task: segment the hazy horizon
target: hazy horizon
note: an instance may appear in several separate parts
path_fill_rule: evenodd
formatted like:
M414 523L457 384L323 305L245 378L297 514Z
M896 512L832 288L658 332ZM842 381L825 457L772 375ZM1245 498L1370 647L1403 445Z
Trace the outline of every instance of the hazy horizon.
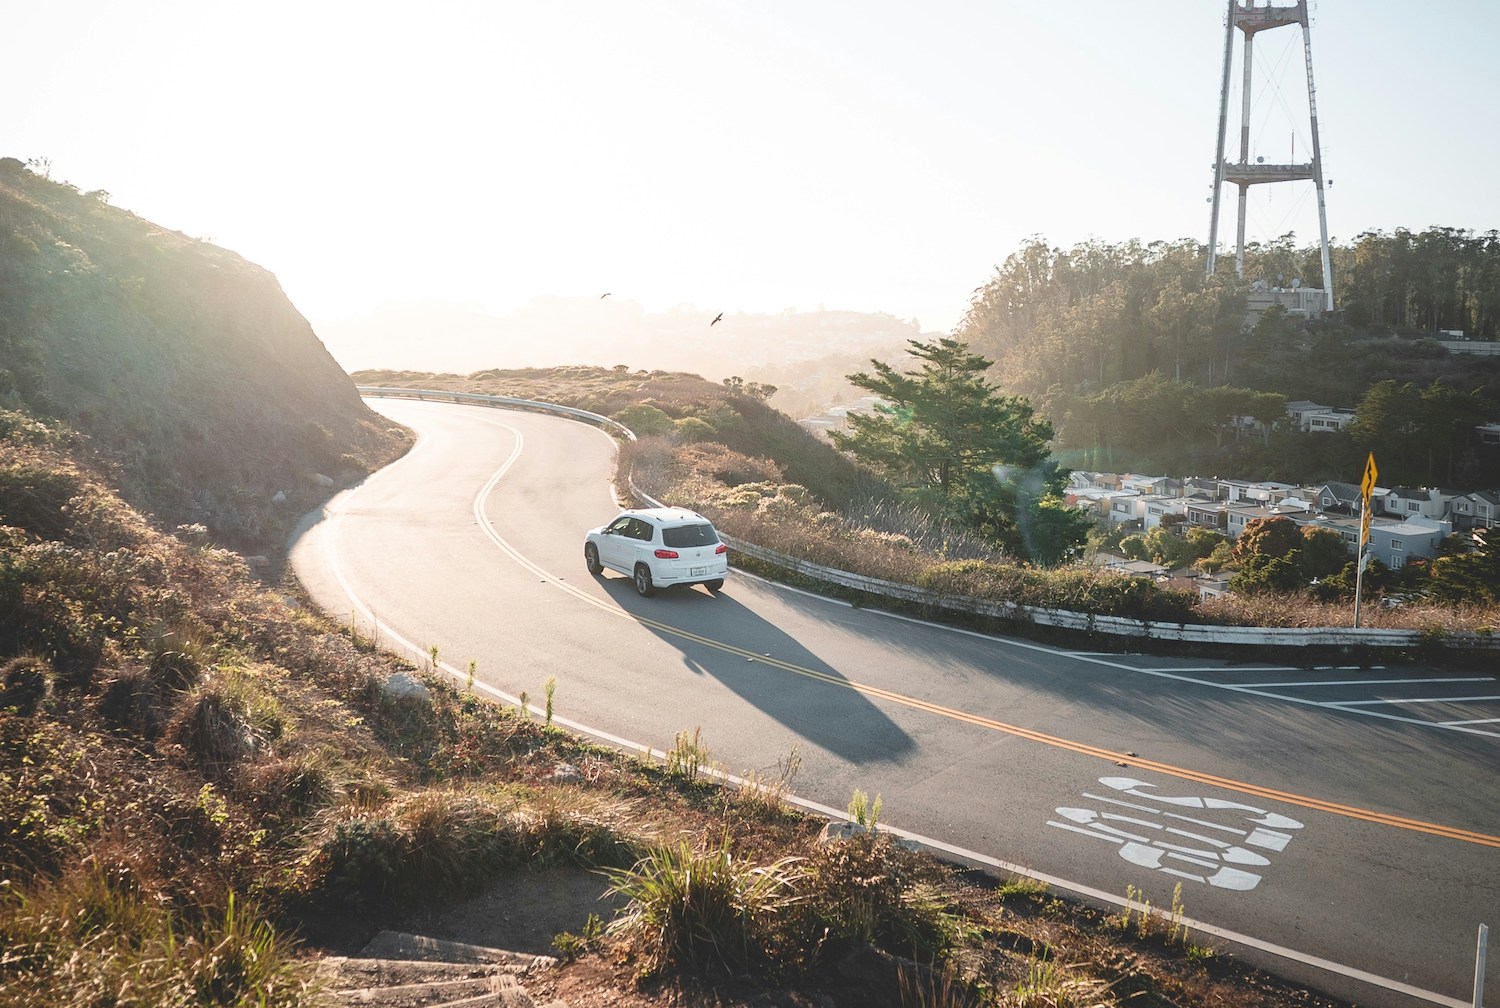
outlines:
M913 319L899 319L884 313L845 312L821 306L806 312L789 309L779 313L724 312L721 321L712 322L719 312L683 304L663 312L647 312L639 302L611 297L581 298L543 296L501 316L477 306L431 301L423 303L386 303L359 317L315 323L314 330L330 353L348 373L364 370L407 370L468 374L481 370L577 365L694 372L714 381L760 368L783 366L839 354L857 354L903 346L908 339L934 337Z
M997 265L1034 235L1064 249L1085 242L1206 240L1224 48L1224 1L1183 0L1141 11L1108 4L801 4L778 0L661 5L599 0L547 5L438 0L419 9L393 2L302 4L273 0L250 8L167 0L141 5L84 0L15 6L0 37L0 57L26 94L8 110L5 152L163 226L211 240L270 270L316 330L339 343L355 321L400 305L454 305L508 321L499 350L522 354L550 331L519 324L542 298L622 300L655 317L691 305L714 317L834 309L918 319L925 332L950 332ZM1488 50L1500 33L1500 6L1469 0L1417 6L1395 0L1316 4L1311 38L1331 238L1344 243L1368 229L1500 226L1500 191L1489 182L1500 139L1468 110L1500 89L1500 68ZM1300 29L1283 27L1257 35L1251 158L1303 160L1310 145ZM1252 188L1250 240L1317 239L1316 200L1310 183ZM472 326L476 361L492 352L493 331L447 308L428 315ZM1233 209L1220 221L1220 239L1233 241ZM361 337L367 347L385 340L377 327Z

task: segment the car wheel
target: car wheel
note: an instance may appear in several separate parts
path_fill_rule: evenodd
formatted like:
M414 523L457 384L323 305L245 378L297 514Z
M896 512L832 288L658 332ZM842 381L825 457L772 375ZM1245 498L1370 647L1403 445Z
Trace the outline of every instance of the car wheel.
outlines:
M639 595L643 597L651 596L655 589L650 570L646 564L637 564L634 570L634 584Z
M724 584L724 579L715 579L703 583L710 592L716 593L720 591Z
M584 555L586 566L590 574L596 576L602 573L603 568L599 560L597 547L592 542L585 544L584 551Z

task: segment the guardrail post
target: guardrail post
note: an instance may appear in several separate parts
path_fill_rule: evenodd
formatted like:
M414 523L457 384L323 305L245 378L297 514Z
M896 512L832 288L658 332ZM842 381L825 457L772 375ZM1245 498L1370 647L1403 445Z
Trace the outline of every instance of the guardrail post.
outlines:
M1486 924L1481 923L1478 928L1474 987L1473 992L1473 1008L1483 1008L1483 992L1485 973L1485 964L1488 928Z

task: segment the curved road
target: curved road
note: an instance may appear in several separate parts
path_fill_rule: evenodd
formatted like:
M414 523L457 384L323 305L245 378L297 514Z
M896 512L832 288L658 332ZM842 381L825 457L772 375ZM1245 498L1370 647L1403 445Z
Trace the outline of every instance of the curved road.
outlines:
M460 678L473 660L480 686L501 697L541 696L544 681L555 675L558 720L637 747L669 748L677 732L699 728L715 762L731 772L773 777L792 752L801 760L794 790L807 802L842 811L856 787L883 799L882 821L1004 875L1019 868L1096 900L1120 901L1133 885L1157 906L1169 906L1176 883L1199 944L1218 934L1238 956L1362 1004L1470 1004L1477 924L1500 924L1500 684L1492 674L1404 666L1321 669L1068 651L954 630L844 605L733 572L722 594L679 588L642 600L623 576L589 577L581 559L582 533L618 510L609 487L615 445L602 431L557 417L438 403L371 399L371 406L419 432L409 455L333 500L293 543L293 567L320 607L425 660L429 647ZM1500 965L1489 971L1488 1000L1500 1002Z

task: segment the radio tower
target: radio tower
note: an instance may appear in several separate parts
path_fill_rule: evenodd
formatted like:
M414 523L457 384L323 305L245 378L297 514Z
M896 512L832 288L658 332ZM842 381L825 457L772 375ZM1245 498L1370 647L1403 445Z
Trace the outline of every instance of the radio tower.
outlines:
M1298 0L1290 6L1254 6L1255 0L1228 0L1217 148L1214 169L1211 222L1207 255L1207 274L1213 275L1216 265L1220 200L1224 182L1238 186L1238 216L1236 250L1236 275L1243 277L1248 187L1258 184L1312 180L1316 189L1320 230L1325 312L1333 311L1333 285L1325 201L1325 191L1314 85L1307 0ZM1254 37L1261 31L1300 24L1302 31L1312 150L1310 163L1292 164L1250 163L1250 126ZM1243 34L1243 75L1239 162L1226 161L1225 150L1234 32L1238 28Z

